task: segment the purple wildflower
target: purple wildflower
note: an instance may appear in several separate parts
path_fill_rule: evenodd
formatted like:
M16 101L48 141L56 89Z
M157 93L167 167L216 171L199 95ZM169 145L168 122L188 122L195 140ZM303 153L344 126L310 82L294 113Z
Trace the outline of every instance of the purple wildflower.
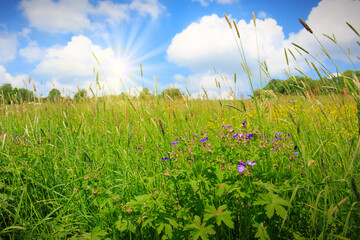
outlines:
M224 128L231 128L233 126L221 126Z
M240 134L238 133L235 134L231 137L235 137L234 138L238 136Z
M281 141L282 139L277 136L275 136L276 139Z
M232 132L234 132L234 129L229 130Z
M208 141L208 137L205 138L200 140L199 142L204 142Z
M243 134L239 134L240 139L241 137L245 137L244 136Z
M19 135L18 134L13 137L16 138L19 136Z
M297 155L299 154L299 152L295 152L292 154Z
M247 164L251 166L257 165L258 164L254 161L247 160Z
M137 148L139 150L143 148L140 146Z
M268 135L264 137L266 138L270 137L268 136Z
M275 139L270 139L270 141L275 141Z
M283 133L277 132L279 133L275 133L275 135L281 135Z
M296 144L294 147L294 151L295 150L298 148Z
M253 135L253 133L249 133L251 134L246 135L246 140L251 138Z
M246 164L242 162L239 163L241 164L237 166L237 168L240 173L244 171L246 168Z
M175 141L177 142L171 143L171 145L175 145L178 144L179 141Z
M245 120L242 124L245 129L246 127L246 125L247 121Z
M168 161L170 159L167 157L161 159L164 161Z
M288 137L292 137L291 136L288 132L287 135Z

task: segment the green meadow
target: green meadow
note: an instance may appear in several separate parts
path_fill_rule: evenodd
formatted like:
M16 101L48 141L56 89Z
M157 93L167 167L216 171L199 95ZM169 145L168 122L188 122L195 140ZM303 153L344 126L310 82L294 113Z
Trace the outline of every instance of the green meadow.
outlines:
M293 83L284 83L283 89L295 88L295 93L278 95L271 90L258 91L258 95L248 99L218 100L206 98L193 100L188 93L174 98L167 94L159 96L149 94L139 97L129 96L105 96L79 97L75 99L58 98L54 100L13 101L9 104L2 103L0 113L0 239L223 239L358 239L360 235L360 173L359 151L360 83L356 75L344 75L340 70L335 77L323 65L321 74L311 53L296 44L297 50L312 61L309 65L327 85L318 86L318 92L311 91L306 82L295 79ZM243 60L242 64L252 90L255 81L243 55L240 34L229 20ZM345 91L339 92L335 80L342 80ZM260 68L266 76L266 63L260 63ZM285 50L286 60L293 54ZM306 79L306 75L299 70L299 74Z

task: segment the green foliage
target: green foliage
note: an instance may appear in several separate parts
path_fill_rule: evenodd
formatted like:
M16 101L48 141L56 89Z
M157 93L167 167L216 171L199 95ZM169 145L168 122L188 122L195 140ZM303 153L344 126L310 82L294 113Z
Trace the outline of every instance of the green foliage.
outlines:
M283 82L271 81L267 90L280 94L300 93L304 97L292 96L268 97L259 91L260 98L240 101L223 101L191 100L181 97L180 89L165 89L157 101L146 101L149 91L144 89L138 99L122 94L119 98L107 96L79 101L87 96L84 88L74 95L76 100L68 105L69 99L55 103L10 105L0 107L0 238L7 239L163 239L330 239L357 239L360 234L359 188L360 166L359 158L360 86L355 77L359 73L350 71L327 79L319 75L320 80L293 76ZM11 84L2 87L10 101L17 101L17 96L26 96L29 92L12 89ZM249 68L244 60L243 67L252 86ZM260 67L265 72L267 68L265 61ZM340 93L345 89L353 98ZM309 96L316 88L320 93ZM300 45L293 45L308 54Z
M279 94L288 95L300 93L307 91L316 94L345 93L350 91L345 89L355 89L355 83L354 76L358 79L360 79L360 70L355 71L351 70L347 70L337 76L333 75L329 78L322 77L322 79L314 80L310 78L297 76L293 76L285 80L273 79L262 89L265 90L272 90L274 93ZM259 90L257 90L254 95L255 97L259 95Z
M203 240L207 240L209 239L209 235L213 235L216 233L213 229L213 225L207 225L204 223L202 223L200 217L196 215L194 218L194 221L190 224L186 225L184 229L186 231L190 231L190 236L192 240L196 240L200 238Z
M143 100L144 100L148 99L152 97L152 95L149 90L149 89L145 87L146 88L143 88L139 95L139 98Z
M23 88L12 88L11 84L5 83L7 84L3 84L0 88L0 94L2 97L4 102L8 104L13 103L18 103L22 101L31 101L33 97L33 92Z
M210 219L215 219L218 226L220 226L222 222L228 227L232 229L234 228L234 224L232 220L231 213L230 211L224 210L228 207L226 205L222 205L217 209L213 206L208 206L206 210L205 209L204 221L208 221Z
M79 90L74 96L74 100L76 100L85 99L87 96L87 90L85 89L79 89Z
M81 239L88 240L100 240L105 239L102 237L106 237L104 236L108 235L106 231L102 230L101 230L99 226L95 227L91 232L92 233L84 233L81 238Z
M254 205L265 205L265 212L268 218L271 219L276 211L277 216L278 214L282 219L286 219L287 212L284 206L289 206L289 202L288 201L283 199L277 195L270 191L266 194L259 194L258 198L259 199L254 202Z
M48 96L51 100L55 100L60 98L61 97L61 93L58 89L54 88L49 92Z
M162 91L161 96L164 98L170 97L172 99L180 98L183 94L181 93L180 89L176 88L167 88Z
M284 125L268 117L275 113L265 112L261 123L265 129L260 132L253 106L248 99L242 102L232 101L221 105L216 102L200 100L159 100L153 105L136 98L125 101L105 97L69 104L62 102L23 106L21 110L15 105L1 111L0 119L3 124L0 137L0 171L0 198L1 238L46 238L50 235L60 239L138 239L142 238L181 239L260 239L295 238L332 235L352 238L360 232L355 227L360 216L355 205L357 199L352 194L350 183L336 180L344 176L348 170L333 162L338 162L347 167L357 144L357 136L353 136L351 141L341 136L337 128L321 131L316 122L308 121L313 117L304 113L304 109L309 109L308 102L300 98L284 99L294 111L295 119L306 132L297 132L297 126ZM246 164L243 173L238 170L239 160ZM318 143L330 138L336 146ZM358 174L358 163L354 163L353 175ZM308 165L309 161L316 161L320 166ZM338 120L336 124L344 127L347 123ZM274 104L282 99L268 99ZM33 119L39 119L32 128L26 126L33 126Z

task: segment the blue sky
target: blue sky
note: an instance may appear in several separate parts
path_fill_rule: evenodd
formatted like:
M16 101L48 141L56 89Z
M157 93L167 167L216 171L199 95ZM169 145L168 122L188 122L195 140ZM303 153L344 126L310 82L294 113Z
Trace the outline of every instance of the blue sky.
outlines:
M156 87L159 92L167 87L174 86L186 92L185 87L195 96L202 96L204 87L212 98L229 98L231 91L249 93L249 85L241 66L241 58L236 46L236 40L224 17L224 13L237 23L248 64L254 76L253 81L256 88L260 86L259 62L266 61L270 73L263 82L275 78L285 79L284 69L296 75L295 67L314 77L314 71L308 68L304 57L318 65L325 64L331 72L336 71L323 54L315 38L300 25L298 17L307 22L332 57L336 60L341 70L352 69L356 70L359 66L360 46L355 42L360 40L344 22L349 22L360 32L360 0L305 0L301 1L287 0L181 0L125 0L0 0L0 84L10 83L15 87L24 87L24 79L28 88L32 90L33 82L27 82L30 76L36 87L36 93L46 95L54 86L65 93L72 95L78 88L96 89L99 94L103 92L116 94L130 90L133 94L144 86L152 90ZM292 42L299 44L316 56L315 51L321 58L318 63L306 54L302 56L293 48ZM347 52L350 47L350 58L355 62L354 66L341 49L324 37L323 33L330 35L335 34L338 43ZM297 59L290 58L290 66L287 66L284 54L284 48L290 49ZM94 71L99 71L99 80L102 91L96 86ZM237 72L237 84L233 83L233 77ZM252 11L256 18L256 29L253 22ZM143 69L143 77L140 73L140 63ZM216 82L220 83L221 89L217 88ZM95 60L93 53L97 57L99 64Z

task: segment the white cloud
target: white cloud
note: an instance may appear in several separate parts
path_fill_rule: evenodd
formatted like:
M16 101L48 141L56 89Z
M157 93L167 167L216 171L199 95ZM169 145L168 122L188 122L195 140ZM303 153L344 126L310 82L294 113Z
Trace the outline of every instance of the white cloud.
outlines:
M35 73L56 76L60 78L67 78L71 77L76 78L85 78L93 76L93 71L92 69L96 62L95 58L93 57L92 52L96 55L98 59L102 59L108 55L113 55L113 51L109 48L103 49L99 46L93 45L90 39L82 35L72 37L71 41L65 46L56 46L46 49L46 53L43 60L38 64L35 70Z
M110 47L105 49L92 43L90 39L82 35L75 36L64 46L57 45L44 50L43 58L37 65L33 72L36 74L52 80L56 87L60 89L64 88L66 92L71 91L76 92L78 87L88 89L91 84L92 89L100 94L104 91L110 93L115 93L117 94L126 89L132 87L130 82L127 81L127 77L130 70L125 58L123 59L116 55ZM115 76L112 74L110 69L118 65L119 62L124 62L125 71ZM99 83L101 87L101 91L95 81L94 68L99 71ZM47 92L54 86L47 84ZM98 64L93 55L94 53L100 64Z
M187 78L184 76L180 74L175 74L173 77L174 80L178 82L183 82L187 81Z
M128 19L129 17L129 10L128 5L124 4L116 4L110 1L105 0L107 1L103 1L99 2L97 8L93 12L97 14L101 14L109 17L108 18L107 20L111 23L115 23L119 22L124 19Z
M199 21L191 23L187 28L173 37L172 41L167 50L167 57L168 61L173 62L180 66L187 67L204 79L210 69L214 66L218 71L231 76L236 71L239 77L238 82L244 85L248 85L248 81L243 75L243 71L240 65L242 61L232 33L225 18L214 15L202 17ZM316 56L315 51L321 54L319 45L314 37L303 28L297 33L292 33L287 39L282 29L273 18L267 18L263 20L257 19L256 29L257 39L256 41L255 29L252 20L248 22L241 20L237 21L237 26L240 32L242 44L246 58L247 63L255 77L255 88L260 86L259 74L258 51L258 47L261 61L266 61L271 77L283 77L284 69L288 69L286 63L284 52L284 48L289 48L298 56L291 43L294 42L308 50ZM358 38L355 34L345 23L347 21L353 25L356 29L360 29L360 14L360 1L348 0L339 1L333 0L324 0L316 7L314 7L308 17L307 22L317 35L333 58L339 58L339 49L329 40L322 36L322 32L330 35L334 33L340 46L346 50L351 47L352 57L360 55L360 49L357 45ZM292 68L298 67L307 72L306 64L302 58L297 56L297 64L288 53L290 65L290 69L295 73ZM341 61L346 61L346 57L342 54ZM336 12L336 14L329 14L329 12Z
M225 4L231 4L238 1L239 0L217 0L218 3Z
M130 5L130 9L135 10L141 15L143 16L150 15L153 19L157 19L160 14L165 10L165 7L157 0L134 0Z
M23 88L25 87L23 82L29 78L29 76L24 74L19 74L14 76L9 73L7 73L6 69L4 66L0 65L0 85L7 83L10 83L14 89L15 87L19 88Z
M30 21L30 26L42 31L53 33L81 33L86 30L94 30L102 24L91 21L89 17L102 16L106 17L108 22L113 23L117 23L125 19L129 19L133 13L136 13L145 16L149 15L155 20L164 11L165 7L157 0L134 0L130 3L124 4L115 3L109 0L98 1L96 6L92 5L88 0L60 0L56 1L52 0L22 0L20 4L20 8L25 16Z
M261 19L264 19L268 17L266 12L262 11L259 11L258 16L257 17Z
M35 62L39 61L43 58L44 52L44 50L40 48L36 42L32 41L30 41L28 46L19 50L19 55L25 58L26 61L31 62Z
M204 88L209 98L224 99L229 99L233 97L235 92L238 93L238 98L242 92L248 92L250 87L242 81L238 81L235 85L233 77L226 74L217 74L210 71L206 72L193 74L187 77L179 74L175 74L173 78L177 82L168 84L167 87L180 89L183 93L187 94L186 87L191 94L191 98L200 98L205 97ZM189 83L185 80L189 79Z
M6 63L11 61L15 59L16 55L16 51L18 43L17 38L18 37L14 34L12 34L2 33L0 36L0 63Z
M239 0L191 0L194 1L199 2L200 4L204 6L208 6L209 4L210 3L215 1L216 2L222 4L231 4L238 1Z
M334 59L339 58L339 49L328 39L321 34L326 34L330 36L334 34L340 46L341 46L345 49L351 48L352 56L353 57L360 55L360 49L356 42L358 38L355 34L346 24L347 21L356 29L360 30L360 15L358 14L360 11L360 1L354 0L344 0L340 1L334 0L324 0L319 3L317 7L314 7L310 13L306 22L308 24L315 34L323 44L329 53ZM317 52L321 55L321 49L315 38L308 32L304 28L297 33L290 34L289 41L297 43L310 52ZM341 56L342 60L345 60L344 56ZM328 14L331 12L335 13L337 14Z
M86 14L91 10L91 6L88 2L88 0L59 0L58 2L54 2L51 0L23 0L20 4L20 8L22 9L25 16L30 22L30 26L46 32L55 33L81 32L85 29L92 29L91 23Z
M230 74L242 72L240 63L241 59L240 54L236 46L234 37L225 19L214 14L210 16L205 16L198 22L192 23L183 31L175 36L167 50L167 56L169 61L174 62L181 66L187 67L191 69L195 72L205 72L213 66L219 71ZM283 52L284 42L284 35L281 27L273 19L257 20L257 31L261 60L267 60L271 74L279 74L282 70L284 56ZM257 49L255 32L252 22L247 23L242 19L238 24L246 56L252 71L258 70L257 57Z

